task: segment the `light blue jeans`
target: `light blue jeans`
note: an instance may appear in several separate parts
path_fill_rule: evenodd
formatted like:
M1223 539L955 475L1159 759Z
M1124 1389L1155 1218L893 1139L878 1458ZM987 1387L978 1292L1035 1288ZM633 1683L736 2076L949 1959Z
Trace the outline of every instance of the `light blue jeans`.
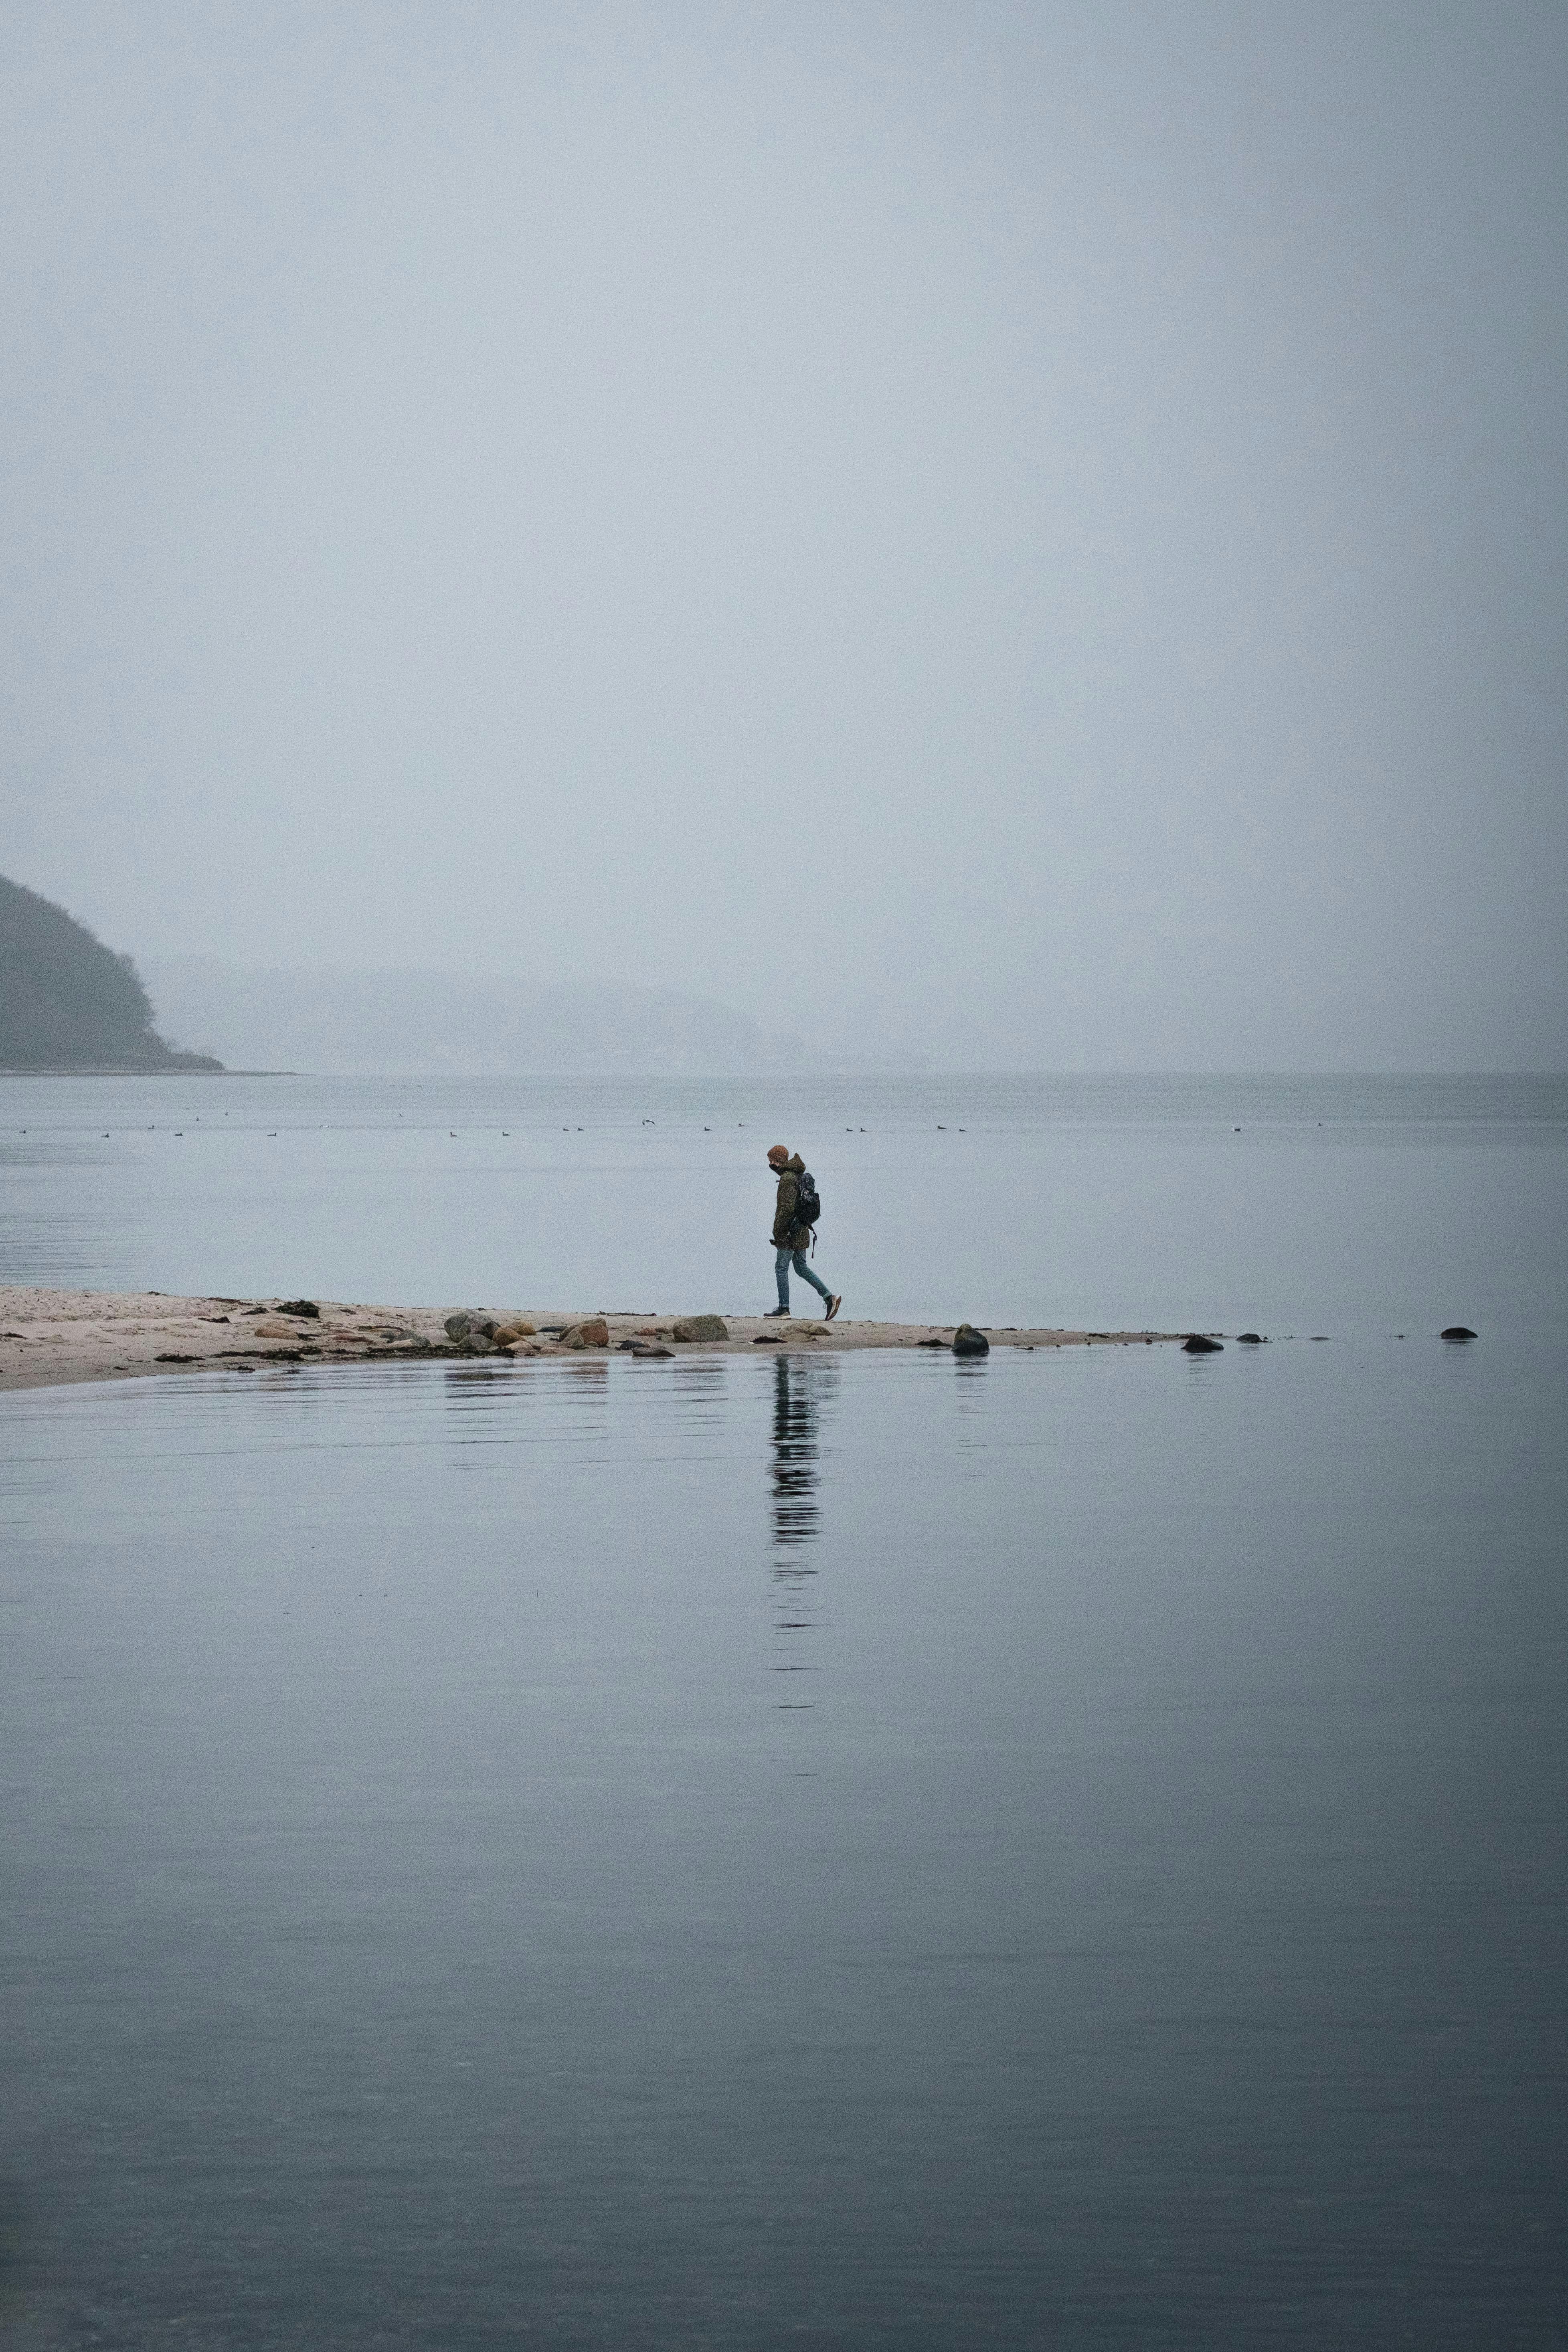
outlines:
M779 1306L787 1310L789 1307L789 1274L792 1262L795 1272L826 1301L832 1295L828 1286L812 1268L804 1252L798 1249L792 1251L787 1245L775 1249L775 1268Z

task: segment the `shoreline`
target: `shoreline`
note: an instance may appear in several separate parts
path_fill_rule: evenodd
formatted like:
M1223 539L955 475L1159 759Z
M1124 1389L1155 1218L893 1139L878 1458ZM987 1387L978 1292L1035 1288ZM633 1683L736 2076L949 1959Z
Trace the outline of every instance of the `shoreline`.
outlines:
M620 1353L651 1356L752 1352L763 1347L809 1353L951 1347L952 1324L906 1324L801 1316L784 1322L760 1315L724 1317L725 1337L676 1338L680 1315L512 1308L483 1310L504 1325L531 1324L532 1331L502 1347L447 1336L448 1308L406 1308L319 1300L315 1315L293 1314L277 1298L177 1296L0 1286L0 1391L141 1377L189 1367L258 1370L267 1365L556 1358L575 1361ZM1002 1328L984 1327L991 1346L1026 1349L1180 1343L1184 1333ZM578 1336L584 1324L603 1325L605 1338Z

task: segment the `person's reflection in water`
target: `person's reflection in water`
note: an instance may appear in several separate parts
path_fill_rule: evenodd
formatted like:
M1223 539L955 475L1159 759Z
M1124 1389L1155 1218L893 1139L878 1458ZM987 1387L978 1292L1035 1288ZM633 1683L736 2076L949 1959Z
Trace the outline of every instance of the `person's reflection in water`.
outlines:
M817 1497L817 1402L811 1376L827 1368L785 1353L774 1360L773 1491L773 1544L780 1550L809 1543L817 1532L819 1511Z
M815 1662L804 1654L815 1627L808 1596L817 1568L803 1554L818 1538L820 1517L818 1492L821 1412L837 1381L839 1366L830 1359L814 1361L791 1352L774 1360L772 1480L773 1673L791 1677L773 1704L780 1711L810 1712L815 1705L805 1683L793 1679L816 1672Z

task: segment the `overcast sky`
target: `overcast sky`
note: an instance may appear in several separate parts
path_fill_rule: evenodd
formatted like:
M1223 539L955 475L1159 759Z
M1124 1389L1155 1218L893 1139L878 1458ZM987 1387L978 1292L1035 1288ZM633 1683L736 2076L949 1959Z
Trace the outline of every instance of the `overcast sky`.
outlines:
M1566 9L1549 5L338 5L4 6L0 866L137 953L657 982L705 992L824 1041L1041 1067L1568 1066Z

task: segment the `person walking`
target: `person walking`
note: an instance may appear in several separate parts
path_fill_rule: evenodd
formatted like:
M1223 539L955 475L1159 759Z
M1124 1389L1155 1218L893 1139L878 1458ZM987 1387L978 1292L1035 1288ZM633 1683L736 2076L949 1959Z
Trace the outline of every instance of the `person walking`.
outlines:
M778 1306L766 1313L770 1317L790 1317L789 1276L792 1263L796 1273L819 1293L825 1302L825 1319L833 1320L842 1304L841 1296L833 1294L811 1266L805 1253L812 1238L811 1225L800 1219L801 1181L805 1172L804 1161L782 1144L771 1147L766 1159L779 1180L772 1236L774 1248Z

